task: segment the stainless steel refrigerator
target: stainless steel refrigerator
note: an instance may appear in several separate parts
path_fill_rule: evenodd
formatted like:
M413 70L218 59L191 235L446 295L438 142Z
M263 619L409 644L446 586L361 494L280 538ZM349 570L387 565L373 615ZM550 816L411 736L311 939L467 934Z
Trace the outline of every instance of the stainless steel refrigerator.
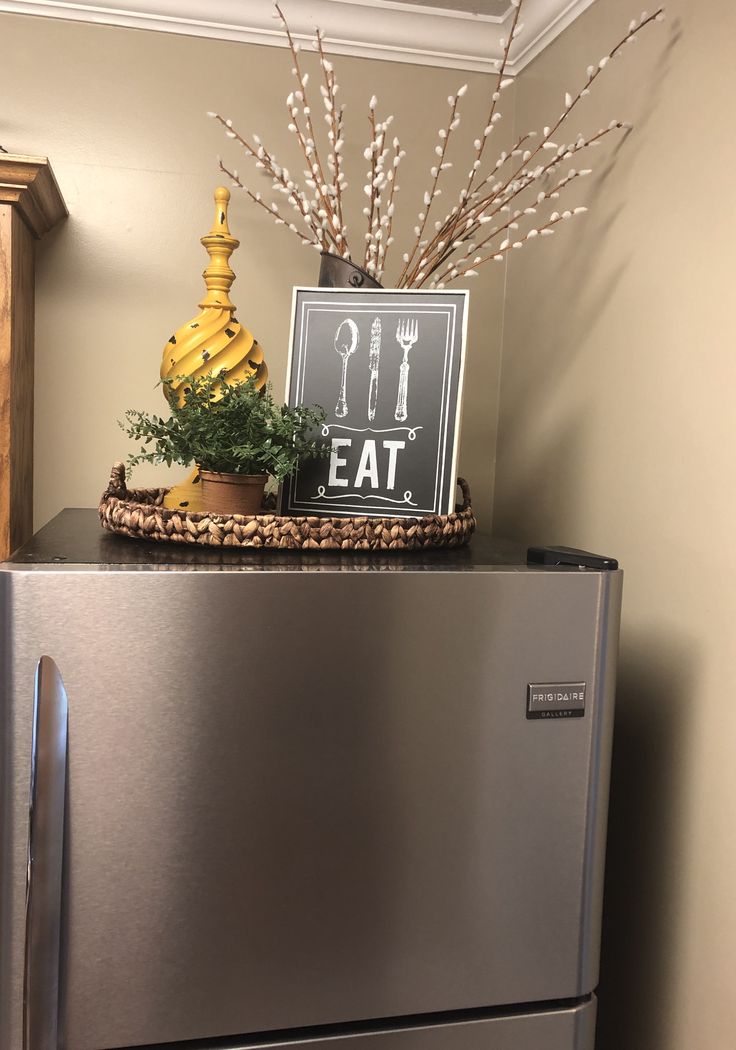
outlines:
M143 544L101 533L94 511L65 511L0 568L2 759L0 883L0 1047L32 1050L106 1050L125 1047L239 1048L276 1047L311 1050L591 1050L593 1044L621 574L610 561L541 551L540 564L476 538L467 550L387 556L209 551Z

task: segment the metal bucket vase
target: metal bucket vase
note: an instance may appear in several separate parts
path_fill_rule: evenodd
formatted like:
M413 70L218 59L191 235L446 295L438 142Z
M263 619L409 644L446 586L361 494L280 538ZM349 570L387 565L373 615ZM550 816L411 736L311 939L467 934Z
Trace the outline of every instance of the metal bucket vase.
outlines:
M319 287L330 288L381 289L382 285L366 271L352 262L327 251L321 253L321 262L318 283Z

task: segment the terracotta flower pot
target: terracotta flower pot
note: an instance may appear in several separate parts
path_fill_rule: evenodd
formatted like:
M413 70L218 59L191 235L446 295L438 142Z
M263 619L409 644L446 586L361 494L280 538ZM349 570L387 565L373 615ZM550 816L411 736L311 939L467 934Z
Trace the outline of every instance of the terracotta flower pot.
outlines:
M253 515L261 512L267 475L246 475L214 472L200 469L201 497L204 509L210 512L225 515L239 514L244 515Z

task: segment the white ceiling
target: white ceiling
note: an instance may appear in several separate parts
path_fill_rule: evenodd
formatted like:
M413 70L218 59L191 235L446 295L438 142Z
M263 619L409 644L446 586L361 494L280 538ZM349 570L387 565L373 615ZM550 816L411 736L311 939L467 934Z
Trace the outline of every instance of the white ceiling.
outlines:
M496 69L502 52L500 40L507 34L514 8L505 0L311 0L284 0L284 9L296 39L311 41L315 25L322 27L329 52L390 61L490 72ZM0 0L0 12L5 12L279 46L285 46L283 34L273 20L270 0L151 0L112 0L109 6L96 0ZM508 72L514 76L595 0L523 0L524 33L512 47Z

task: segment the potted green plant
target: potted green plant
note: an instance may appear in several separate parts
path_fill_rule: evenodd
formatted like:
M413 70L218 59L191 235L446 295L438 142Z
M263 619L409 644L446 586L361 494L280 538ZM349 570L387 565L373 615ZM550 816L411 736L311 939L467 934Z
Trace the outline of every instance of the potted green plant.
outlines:
M129 409L121 426L131 440L142 442L139 452L130 455L128 462L132 467L141 462L189 465L197 463L202 487L202 499L207 509L220 514L256 514L261 510L265 485L269 475L279 483L294 471L300 460L327 455L330 448L315 441L314 429L324 421L325 415L320 406L291 408L274 402L270 386L260 391L251 380L229 383L218 374L187 376L163 380L171 410L169 419ZM183 395L180 400L173 392L174 386Z

